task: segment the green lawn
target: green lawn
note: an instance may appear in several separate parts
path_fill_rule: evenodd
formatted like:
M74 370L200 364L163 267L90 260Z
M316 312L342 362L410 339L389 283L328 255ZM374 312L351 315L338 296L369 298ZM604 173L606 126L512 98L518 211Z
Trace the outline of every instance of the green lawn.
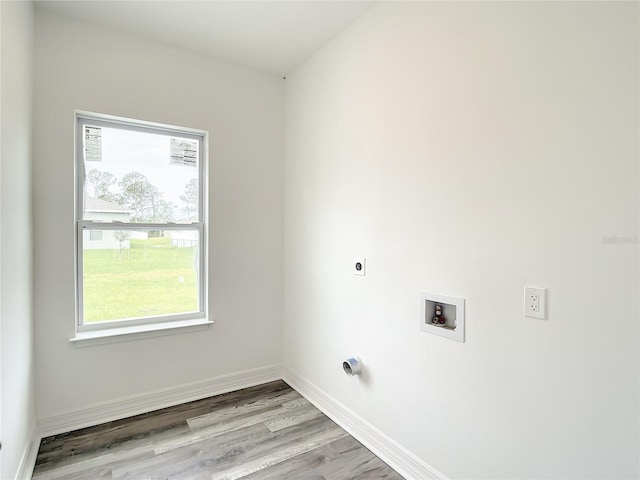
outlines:
M84 279L83 305L85 322L141 317L198 311L198 288L195 267L196 248L172 248L170 238L161 237L145 240L130 240L131 248L120 251L111 249L97 250L85 250L83 259Z

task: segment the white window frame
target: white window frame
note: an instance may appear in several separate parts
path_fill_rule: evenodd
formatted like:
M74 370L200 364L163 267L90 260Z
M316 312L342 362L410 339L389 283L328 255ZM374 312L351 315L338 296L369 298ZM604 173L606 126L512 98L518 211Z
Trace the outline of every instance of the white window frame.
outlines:
M76 337L69 341L74 341L112 335L117 336L130 333L143 333L156 330L166 331L181 327L191 327L213 323L207 320L208 308L207 266L208 250L207 246L208 192L208 132L200 130L77 110L75 116L75 223L76 227L75 246ZM84 156L84 125L112 128L120 128L132 131L154 133L199 141L198 176L199 192L197 221L189 223L132 223L128 222L83 220L83 210L85 169ZM88 230L185 230L185 229L198 231L198 268L198 311L179 314L162 315L84 323L83 298L83 231Z

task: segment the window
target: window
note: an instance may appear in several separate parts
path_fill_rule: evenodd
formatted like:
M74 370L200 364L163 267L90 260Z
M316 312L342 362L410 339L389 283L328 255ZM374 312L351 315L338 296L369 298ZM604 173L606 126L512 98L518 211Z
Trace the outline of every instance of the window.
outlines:
M206 318L206 148L207 133L202 131L84 112L76 112L76 244L77 332L105 331L109 329L172 324Z

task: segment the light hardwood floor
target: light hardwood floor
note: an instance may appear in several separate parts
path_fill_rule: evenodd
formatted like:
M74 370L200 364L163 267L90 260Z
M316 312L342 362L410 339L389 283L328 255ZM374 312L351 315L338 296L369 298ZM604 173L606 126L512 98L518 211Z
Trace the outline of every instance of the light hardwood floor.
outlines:
M378 479L401 480L399 475L281 380L129 418L46 438L41 441L33 478L39 480L57 479L72 480L192 479L197 480L327 480Z

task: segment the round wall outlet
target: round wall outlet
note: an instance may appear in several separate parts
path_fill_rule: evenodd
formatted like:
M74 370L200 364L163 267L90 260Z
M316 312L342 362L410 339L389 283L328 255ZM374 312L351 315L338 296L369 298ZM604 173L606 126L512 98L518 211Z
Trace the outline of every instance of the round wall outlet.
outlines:
M356 275L360 275L364 276L365 274L365 258L354 258L353 262L352 263L352 273Z

